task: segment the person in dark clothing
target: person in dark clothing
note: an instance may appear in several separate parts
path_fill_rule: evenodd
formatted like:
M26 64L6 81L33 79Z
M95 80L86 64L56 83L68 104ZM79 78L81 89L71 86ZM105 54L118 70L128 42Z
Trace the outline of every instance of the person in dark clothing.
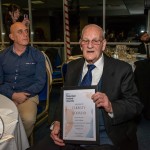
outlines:
M24 15L22 18L21 14L21 10L20 6L19 6L15 4L11 4L8 6L8 10L6 15L5 20L6 33L7 39L8 37L10 41L10 45L13 44L13 39L12 41L9 37L10 31L10 27L13 23L17 22L21 22L27 26L29 26L30 21L29 20L27 15Z
M138 92L140 99L144 106L143 111L142 110L143 115L146 119L150 120L150 79L149 81L150 73L150 59L147 59L143 60L137 61L134 63L136 67L135 68L134 74L135 76L135 82L137 86L138 90Z
M96 66L92 71L92 81L90 85L96 85L98 88L98 92L97 92L91 96L91 100L95 104L99 111L100 119L99 128L100 140L98 145L89 145L68 144L63 141L60 136L61 132L63 132L61 129L62 120L61 116L62 112L62 99L61 97L56 110L54 122L51 128L52 130L49 137L47 137L43 140L29 149L30 150L38 150L42 149L47 150L138 150L138 146L136 132L136 119L141 113L143 107L137 95L137 90L134 81L133 73L132 68L128 63L106 56L103 52L106 46L106 42L102 28L97 25L93 24L89 24L83 28L81 37L80 42L80 47L83 54L83 58L76 59L68 63L67 68L67 72L65 78L66 79L64 85L65 87L72 86L81 86L88 71L88 65Z
M146 46L150 41L150 35L146 32L144 32L140 34L139 38L141 42L141 43L138 48L138 53L144 54L148 53L145 51L147 51L147 47Z

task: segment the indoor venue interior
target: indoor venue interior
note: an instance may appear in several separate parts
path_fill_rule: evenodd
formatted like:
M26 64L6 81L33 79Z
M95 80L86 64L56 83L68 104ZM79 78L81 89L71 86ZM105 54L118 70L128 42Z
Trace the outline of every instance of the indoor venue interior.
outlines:
M149 35L149 40L146 45L150 46L150 0L0 0L0 53L12 44L10 38L9 33L7 28L9 23L8 16L10 13L9 7L11 4L15 4L19 6L19 21L22 22L25 18L30 21L28 25L29 33L29 45L39 50L44 54L46 61L46 93L44 97L40 97L40 101L38 107L36 120L33 131L28 138L26 135L20 115L17 120L13 120L9 126L5 120L1 122L1 118L7 114L14 117L18 112L14 105L12 107L16 114L12 116L12 112L4 112L4 108L7 107L1 99L4 99L0 89L0 130L2 125L4 125L4 132L2 138L0 132L0 150L24 150L30 146L39 143L46 135L50 136L50 126L53 122L57 105L61 96L62 88L64 86L68 63L77 59L83 57L80 44L82 32L82 29L89 24L95 24L102 27L104 36L107 42L103 53L110 57L126 62L132 66L132 70L134 75L136 74L138 85L138 89L143 88L149 89L138 92L145 98L147 99L146 103L141 97L141 103L143 103L144 107L148 112L149 118L145 118L142 112L138 119L137 128L137 137L139 150L150 150L149 146L150 142L150 95L149 97L150 89L150 81L149 77L150 73L150 65L148 61L140 71L135 73L136 65L138 65L137 61L149 60L150 56L150 48L143 52L141 52L139 48L142 42L142 37L145 33ZM83 41L92 44L98 41ZM0 86L2 85L2 75L0 74ZM8 104L9 111L11 111L11 104ZM1 65L5 65L0 60ZM0 73L2 69L0 65ZM142 84L140 88L140 84ZM9 102L8 98L6 98Z

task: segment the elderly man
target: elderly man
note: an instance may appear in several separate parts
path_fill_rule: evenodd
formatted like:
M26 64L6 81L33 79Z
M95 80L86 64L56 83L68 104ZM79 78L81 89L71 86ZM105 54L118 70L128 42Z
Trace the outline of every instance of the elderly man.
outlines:
M43 54L38 50L30 46L28 46L29 40L28 28L22 23L18 22L16 22L11 26L10 31L11 32L9 36L14 42L14 44L6 49L0 53L0 94L2 94L6 96L12 100L16 105L20 114L21 117L28 137L29 137L33 129L36 119L37 109L37 105L39 102L38 98L38 94L43 88L45 84L46 74L45 60Z
M79 86L83 85L84 77L88 71L88 65L92 64L94 67L92 71L92 80L91 85L98 85L98 92L92 95L91 99L99 109L99 113L102 115L99 126L100 126L100 140L98 145L80 145L66 144L60 137L60 132L62 132L60 129L61 123L62 103L62 99L60 99L60 103L58 105L58 109L56 110L55 119L52 130L50 134L50 137L45 139L38 144L30 148L37 150L43 149L48 150L138 150L138 146L136 134L136 118L141 112L142 106L137 96L137 90L134 81L132 69L130 65L125 62L106 56L103 52L106 46L106 40L104 39L103 32L102 28L94 24L91 24L84 27L82 33L80 41L80 46L83 53L83 58L78 59L70 62L68 65L65 84L64 86Z

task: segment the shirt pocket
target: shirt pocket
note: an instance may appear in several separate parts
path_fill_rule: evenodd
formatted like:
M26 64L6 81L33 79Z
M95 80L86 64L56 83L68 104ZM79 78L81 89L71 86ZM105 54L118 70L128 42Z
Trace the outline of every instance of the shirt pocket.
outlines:
M26 62L23 64L21 64L19 69L21 74L28 76L34 75L36 70L36 63L34 62Z

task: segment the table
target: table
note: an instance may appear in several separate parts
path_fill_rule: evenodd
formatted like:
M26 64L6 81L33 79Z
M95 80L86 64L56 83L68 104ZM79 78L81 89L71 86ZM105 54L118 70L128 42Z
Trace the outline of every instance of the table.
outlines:
M3 109L7 109L12 111L13 112L9 114L9 117L15 120L7 130L7 132L5 128L4 133L4 135L8 135L6 134L12 135L15 137L4 142L0 144L0 150L24 150L29 147L29 144L28 139L25 132L22 121L18 113L18 111L16 105L8 98L0 94L0 107L1 111Z
M135 53L131 55L127 54L129 55L124 55L126 56L121 58L117 56L116 60L117 59L124 61L128 63L132 66L133 72L135 69L135 65L133 64L137 61L142 60L147 58L147 55L145 54ZM114 56L114 58L115 58L115 57Z

